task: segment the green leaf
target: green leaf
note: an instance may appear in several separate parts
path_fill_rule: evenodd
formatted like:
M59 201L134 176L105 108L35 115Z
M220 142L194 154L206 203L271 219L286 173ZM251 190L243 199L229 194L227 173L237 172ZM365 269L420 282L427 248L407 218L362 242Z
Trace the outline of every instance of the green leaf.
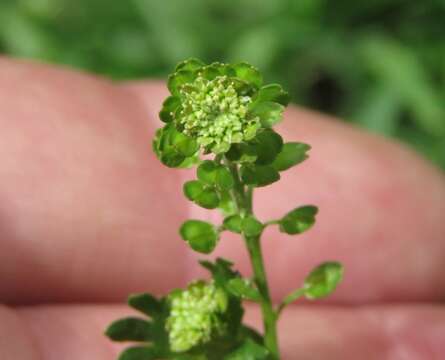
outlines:
M268 85L261 87L254 99L255 102L264 102L269 101L278 103L284 106L288 105L290 99L289 94L285 91L283 89L280 84L268 84Z
M280 231L289 234L299 234L310 229L314 225L315 221L315 217L318 212L318 208L314 206L308 205L306 206L298 207L287 214L279 221Z
M149 347L139 346L141 347L131 347L123 351L119 357L118 360L145 360L160 359L155 350Z
M258 88L262 85L262 80L263 82L262 76L258 69L247 63L243 62L239 63L231 66L234 71L235 71L236 77L249 83L253 85Z
M217 170L216 179L216 185L220 188L224 190L228 190L232 189L234 185L234 181L233 177L231 173L227 168L223 166L219 166Z
M209 261L203 260L199 261L200 265L210 271L214 280L216 285L225 288L229 280L239 275L236 271L232 270L233 263L223 258L217 258L214 263Z
M179 96L181 87L186 84L194 81L196 77L196 75L194 72L186 70L179 70L169 76L167 85L172 95Z
M238 277L236 277L228 281L227 286L228 291L235 296L240 297L244 299L255 301L261 301L261 296L258 290L252 283L250 280Z
M181 102L179 98L175 96L170 96L166 98L166 99L163 103L162 109L161 110L159 114L160 119L164 122L166 123L171 122L174 118L174 116L173 116L175 112L178 108L180 106Z
M215 185L224 190L230 190L234 185L234 181L232 176L229 170L225 167L221 165L217 164L213 161L209 160L204 160L200 165L197 170L197 175L198 179L205 183L212 185Z
M250 237L257 236L261 234L265 226L254 217L250 215L242 219L242 232L246 235L244 236Z
M249 113L251 117L259 117L262 125L267 128L269 128L281 121L284 108L284 106L278 103L274 102L261 102L259 103L254 103Z
M280 153L277 156L273 162L272 166L278 171L283 171L288 169L302 162L308 158L307 152L311 149L310 145L302 143L294 142L284 143Z
M156 154L163 164L169 167L178 167L183 166L186 160L190 158L194 158L200 146L197 144L196 140L183 134L176 130L174 124L170 123L160 130L158 130L153 141L153 148Z
M205 188L195 199L195 203L200 206L207 209L214 209L218 207L219 207L220 202L220 198L216 190L212 188Z
M121 319L114 322L109 326L105 333L108 337L114 341L149 341L152 339L151 324L150 322L137 318L131 317Z
M272 163L280 152L283 146L283 140L281 136L274 131L270 129L266 129L256 135L254 142L255 149L257 156L256 162L254 162L258 165L268 165Z
M231 161L243 163L251 163L256 161L257 157L256 146L252 143L243 143L239 144L232 144L230 150L225 154L227 158Z
M186 158L185 156L173 148L169 148L161 153L161 155L160 159L162 163L168 167L174 168L180 166Z
M275 182L279 180L280 176L277 170L269 165L261 166L250 164L246 164L241 167L240 172L242 181L246 184L251 185L258 187L266 186Z
M195 201L198 197L204 190L204 184L202 181L198 180L193 180L191 181L187 181L183 186L183 191L185 195L189 200L194 201Z
M250 339L247 339L240 347L223 359L226 360L264 360L268 359L269 352L266 348Z
M191 58L178 63L178 64L175 69L175 72L182 70L194 72L206 65L200 60L196 58Z
M193 156L199 149L199 145L195 139L191 137L185 135L181 133L175 129L170 136L170 144L180 153L186 157Z
M305 280L304 284L304 288L305 296L309 299L316 299L323 298L331 294L335 290L337 286L343 278L344 268L340 263L336 262L325 262L317 267L309 274Z
M237 233L241 233L242 231L242 220L243 220L240 215L236 214L235 215L229 216L224 219L223 224L226 229L233 232Z
M208 66L203 67L201 73L204 78L208 80L212 80L219 76L223 75L222 74L219 64L213 63L215 64L206 65Z
M212 252L216 246L219 236L217 231L215 227L210 223L198 220L188 220L182 225L180 229L180 233L183 239L189 243L193 250L203 253L207 254Z
M151 317L155 316L162 311L162 306L159 300L152 295L147 293L143 293L139 294L133 294L129 296L128 301L129 306Z
M224 216L229 216L235 214L237 210L236 204L234 202L229 192L227 191L221 191L220 194L220 201L219 208Z
M217 171L218 166L214 161L210 160L205 160L198 166L197 171L197 175L198 179L205 183L210 184L212 185L216 183Z

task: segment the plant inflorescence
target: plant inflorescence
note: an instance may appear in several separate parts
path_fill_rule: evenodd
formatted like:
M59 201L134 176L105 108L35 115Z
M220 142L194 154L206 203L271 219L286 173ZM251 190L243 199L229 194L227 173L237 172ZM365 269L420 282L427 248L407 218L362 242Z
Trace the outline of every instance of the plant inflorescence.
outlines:
M207 66L195 58L179 63L167 83L171 94L164 102L159 116L166 125L157 131L152 148L162 163L171 168L197 167L196 179L185 183L183 189L187 199L206 209L219 209L224 217L220 224L216 225L205 221L193 219L185 221L180 228L180 235L195 252L210 254L219 242L221 233L228 231L239 234L247 247L254 275L252 279L243 277L229 260L219 258L214 261L203 260L199 263L211 273L211 280L195 280L185 289L175 289L165 296L158 298L148 293L131 295L128 304L150 318L130 317L112 323L105 333L113 340L139 342L140 345L130 347L121 354L120 360L174 359L179 360L280 360L277 333L277 321L285 307L299 298L318 299L329 295L341 280L344 268L337 262L324 262L309 273L302 286L287 296L276 306L272 303L261 248L261 235L267 226L278 225L280 231L291 235L303 233L313 226L318 210L315 206L306 205L295 208L281 218L262 222L255 216L252 203L254 189L272 184L280 179L280 173L302 162L308 157L309 145L297 142L284 142L282 138L272 127L281 120L283 111L288 102L288 94L277 84L264 85L260 72L248 63L228 64L214 63ZM243 324L243 301L260 303L265 329L262 334Z

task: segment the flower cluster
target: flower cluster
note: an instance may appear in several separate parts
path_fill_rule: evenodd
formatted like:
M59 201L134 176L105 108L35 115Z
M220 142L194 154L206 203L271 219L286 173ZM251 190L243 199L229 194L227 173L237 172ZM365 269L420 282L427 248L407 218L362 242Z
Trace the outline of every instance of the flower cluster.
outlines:
M158 131L153 146L156 153L161 161L169 167L183 167L195 163L201 149L204 153L224 154L240 144L253 142L260 133L268 129L281 120L284 107L288 101L288 95L278 84L273 84L262 86L262 76L256 68L247 63L229 64L215 63L206 65L196 59L190 59L179 64L169 78L168 85L171 95L164 102L159 115L161 120L167 124Z
M209 283L203 281L199 281L189 285L186 290L177 290L170 295L170 314L166 322L166 328L169 334L170 347L172 351L179 352L186 351L200 344L204 344L209 341L216 335L222 335L226 329L226 325L221 317L227 309L227 295L223 290L215 286L213 282Z
M246 95L244 96L238 94L231 79L226 76L219 76L212 80L208 80L199 75L194 82L185 88L180 90L182 100L182 107L178 114L178 122L183 128L184 134L196 138L199 144L204 147L210 146L215 153L228 151L230 144L251 140L255 135L261 125L258 117L247 119L248 106L252 101L251 97Z

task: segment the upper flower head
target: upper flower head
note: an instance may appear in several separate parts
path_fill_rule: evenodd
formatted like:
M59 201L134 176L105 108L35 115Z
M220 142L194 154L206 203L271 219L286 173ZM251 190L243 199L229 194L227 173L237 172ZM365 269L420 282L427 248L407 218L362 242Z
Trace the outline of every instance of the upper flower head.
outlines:
M199 74L194 82L185 86L180 90L181 104L180 110L173 115L178 124L186 135L196 138L200 146L210 147L212 152L219 153L228 151L232 143L238 143L252 139L261 125L258 116L248 117L248 107L253 99L247 95L240 95L236 90L234 81L226 76L219 76L210 81L206 79Z
M220 316L227 310L227 296L223 290L215 286L213 282L209 283L203 281L199 281L191 284L186 290L177 290L170 295L170 314L166 323L166 327L169 334L170 348L176 352L180 352L187 351L197 345L203 344L211 340L213 335L222 335L226 329L226 325Z
M169 78L168 85L171 95L164 102L159 118L168 124L158 132L154 145L155 150L163 163L172 167L182 166L182 162L197 154L201 148L206 153L211 152L219 154L228 152L233 145L253 141L257 135L281 120L282 112L288 101L288 96L278 84L262 86L262 77L258 70L247 63L229 64L214 63L210 65L206 65L195 59L190 59L179 64Z

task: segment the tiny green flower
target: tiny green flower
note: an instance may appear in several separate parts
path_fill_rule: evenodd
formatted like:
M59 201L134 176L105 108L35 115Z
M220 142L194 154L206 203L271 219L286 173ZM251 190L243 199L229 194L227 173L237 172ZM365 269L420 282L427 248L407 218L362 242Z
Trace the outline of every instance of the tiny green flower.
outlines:
M181 109L173 115L176 119L179 127L183 129L183 133L196 139L201 146L208 148L215 153L227 152L232 143L238 143L252 139L261 126L259 116L248 117L248 107L252 100L250 96L237 94L234 80L227 76L218 76L211 80L206 79L200 75L193 82L184 85L179 92L181 100Z
M186 290L176 290L169 296L170 306L170 314L166 322L166 328L169 334L170 347L173 352L182 352L187 351L198 345L207 343L215 336L223 335L226 329L226 325L221 316L226 312L228 304L227 295L223 290L215 286L213 282L207 283L203 281L191 283Z

